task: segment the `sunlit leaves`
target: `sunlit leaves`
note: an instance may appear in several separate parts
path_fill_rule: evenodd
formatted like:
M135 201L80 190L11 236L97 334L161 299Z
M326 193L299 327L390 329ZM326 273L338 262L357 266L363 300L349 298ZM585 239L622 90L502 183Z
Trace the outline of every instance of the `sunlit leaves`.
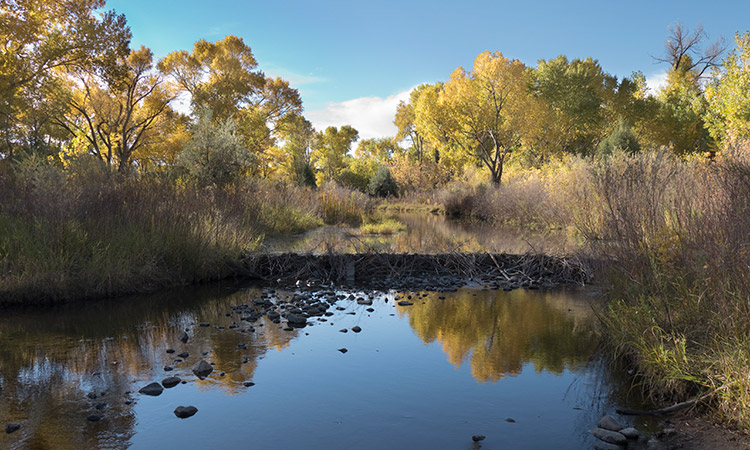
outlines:
M746 32L742 35L736 34L735 39L737 48L724 60L724 73L718 73L715 80L706 90L706 96L709 105L707 117L708 128L713 138L719 141L725 141L729 138L750 139L750 32Z

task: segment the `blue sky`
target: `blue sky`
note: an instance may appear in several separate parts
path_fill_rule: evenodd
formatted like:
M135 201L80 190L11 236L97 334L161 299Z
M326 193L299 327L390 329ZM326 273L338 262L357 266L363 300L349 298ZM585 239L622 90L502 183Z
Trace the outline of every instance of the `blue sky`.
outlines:
M176 49L190 50L194 42L200 39L215 41L230 33L239 36L252 48L263 72L287 79L301 92L307 117L319 128L331 125L353 124L362 137L384 136L396 132L391 123L397 101L406 98L409 90L422 83L445 80L457 66L470 67L475 56L485 50L498 51L532 66L540 59L548 59L564 53L569 57L594 57L606 71L621 77L639 69L654 83L667 68L653 62L652 56L661 55L669 25L679 21L691 29L701 22L711 39L723 36L731 43L735 32L750 30L750 0L685 1L633 0L628 2L598 1L514 1L467 0L462 2L432 1L381 1L377 2L335 1L245 1L229 0L197 1L109 0L106 6L125 14L132 29L134 46L147 45L159 58Z

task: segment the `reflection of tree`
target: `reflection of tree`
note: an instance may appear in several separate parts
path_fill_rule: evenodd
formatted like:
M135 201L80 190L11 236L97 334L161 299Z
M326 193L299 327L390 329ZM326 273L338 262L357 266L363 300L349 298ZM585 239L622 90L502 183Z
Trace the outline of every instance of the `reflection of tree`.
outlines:
M423 304L419 303L399 311L408 314L410 323L420 338L426 342L440 342L451 363L458 366L470 359L473 376L480 382L496 381L508 374L518 374L526 363L533 363L535 370L560 373L588 360L596 345L591 328L580 323L580 317L570 312L564 295L552 293L536 293L520 290L510 292L484 291L482 297L471 296L477 291L463 290L453 294L446 294L446 300L433 299Z
M123 448L134 434L136 419L131 405L124 403L131 397L125 393L136 390L147 381L159 381L170 374L192 379L191 367L201 357L216 363L216 372L226 372L224 377L212 376L204 383L213 387L219 387L230 394L244 390L243 383L252 379L259 358L271 347L284 348L297 336L297 331L283 331L270 321L250 332L248 323L240 321L238 316L226 316L233 306L260 296L257 290L235 292L214 287L201 290L175 291L161 295L64 307L50 312L18 312L0 319L0 408L2 420L23 422L23 428L12 435L0 434L0 448L67 449L90 448ZM177 354L186 351L191 355L183 362L176 362L175 354L166 354L166 348L174 348ZM106 418L98 423L87 423L86 416L96 413L104 414ZM189 329L190 339L185 345L177 337L185 328ZM215 322L209 327L197 326L200 321ZM95 408L100 402L108 404L102 411ZM175 368L171 373L163 370L166 364ZM97 393L97 399L87 398L88 393Z

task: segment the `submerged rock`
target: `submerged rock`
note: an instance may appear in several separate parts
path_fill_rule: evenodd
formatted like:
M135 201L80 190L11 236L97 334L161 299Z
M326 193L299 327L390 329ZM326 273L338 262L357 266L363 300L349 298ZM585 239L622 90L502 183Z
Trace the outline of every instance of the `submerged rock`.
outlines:
M198 377L202 379L208 376L213 370L212 366L204 360L200 360L199 362L195 364L192 370L194 374Z
M7 423L5 427L5 433L10 434L20 429L22 424L18 423Z
M349 351L345 348L341 348L337 350L343 354L347 353Z
M180 334L179 339L180 341L184 343L187 343L189 339L188 333L184 331Z
M361 332L362 330L359 326L355 326L351 328L351 330L352 332L357 333Z
M92 422L97 422L104 418L104 416L99 414L92 414L87 417L87 421Z
M198 410L196 407L192 406L182 407L184 406L179 406L174 410L174 414L179 418L183 419L188 418L196 414Z
M400 306L409 306L413 305L413 303L409 301L403 300L401 301L399 301L398 304Z
M160 396L163 391L163 387L158 383L154 382L140 389L139 393L146 395L153 396Z
M632 440L636 440L640 438L641 434L638 430L632 427L627 428L618 431L622 434L627 438Z
M487 438L486 437L485 435L474 435L473 434L472 439L475 442L479 442Z

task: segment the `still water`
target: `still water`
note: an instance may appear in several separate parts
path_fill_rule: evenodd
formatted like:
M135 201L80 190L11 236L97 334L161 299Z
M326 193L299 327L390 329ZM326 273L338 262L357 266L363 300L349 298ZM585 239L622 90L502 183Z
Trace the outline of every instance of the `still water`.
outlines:
M264 250L268 252L360 253L367 252L417 253L423 254L453 252L486 252L519 254L529 252L551 254L566 254L579 249L582 244L562 230L544 230L532 231L516 227L476 222L459 221L447 219L443 216L412 213L398 213L389 215L407 226L407 230L389 235L369 235L360 233L357 228L324 227L290 238L268 239L264 245Z
M231 308L262 297L261 287L219 284L206 287L172 291L158 295L66 306L47 311L5 313L0 320L0 424L19 421L23 428L12 434L0 433L0 448L17 449L383 449L478 449L471 435L486 435L482 449L591 449L593 441L587 432L605 412L613 412L620 388L596 353L597 340L590 308L590 293L584 290L514 291L463 289L450 293L338 291L339 297L328 310L332 315L309 319L308 327L288 329L264 316L251 325ZM137 393L142 386L175 375L187 381L152 397ZM190 369L200 358L215 364L213 373L204 380L197 379ZM197 415L181 420L172 413L176 406L197 406ZM373 299L373 305L363 305L342 296L351 293ZM277 301L293 292L279 291L266 296ZM397 306L397 299L411 296L412 306ZM185 344L177 338L184 329L191 338ZM86 421L92 413L105 416L98 422ZM300 297L317 295L314 291L304 291Z

